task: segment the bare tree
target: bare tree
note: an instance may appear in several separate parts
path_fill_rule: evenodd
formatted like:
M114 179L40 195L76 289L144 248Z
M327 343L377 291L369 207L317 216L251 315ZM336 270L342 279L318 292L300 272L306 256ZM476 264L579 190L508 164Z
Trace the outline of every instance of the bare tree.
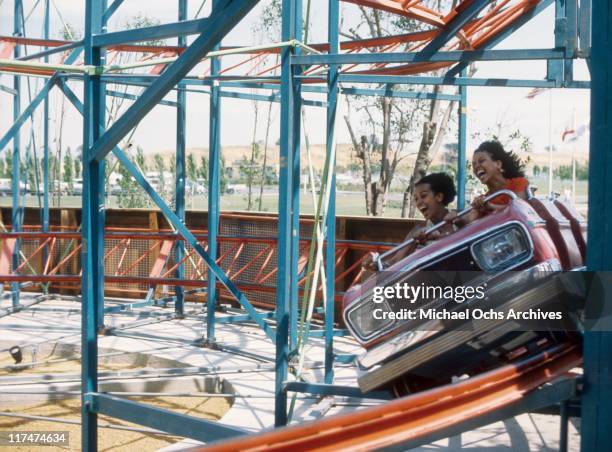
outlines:
M414 214L414 207L410 207L409 201L412 197L413 181L426 172L436 151L440 146L454 106L435 99L430 101L399 98L391 95L373 100L359 97L349 101L348 111L359 112L361 121L359 128L348 115L344 118L348 128L356 157L360 161L362 168L366 206L366 214L377 216L384 214L388 196L398 165L410 155L416 155L411 181L404 195L402 215ZM423 24L407 18L399 18L377 10L371 10L360 5L361 22L343 31L343 35L355 39L367 37L377 38L392 34L418 31L423 29ZM422 85L405 87L386 85L389 92L408 90L425 92L428 88ZM411 148L410 143L420 143L417 149ZM441 92L441 88L437 87L431 92L436 93Z

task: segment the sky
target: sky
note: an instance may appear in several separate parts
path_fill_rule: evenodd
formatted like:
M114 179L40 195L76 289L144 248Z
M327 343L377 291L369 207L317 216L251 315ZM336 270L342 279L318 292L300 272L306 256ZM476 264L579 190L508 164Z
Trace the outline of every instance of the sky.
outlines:
M519 88L470 87L468 91L468 148L473 149L486 132L500 127L505 131L519 130L532 141L534 151L544 151L552 137L553 146L564 151L573 146L585 158L588 145L588 132L573 145L561 141L562 132L574 122L575 127L589 122L589 90L563 89L548 91L530 100L525 97L531 89ZM132 142L141 146L148 153L172 150L175 145L175 112L173 107L158 106L144 119L135 132ZM254 107L251 101L223 98L222 117L222 145L247 145L252 141L254 132ZM551 6L496 48L553 48L554 8ZM175 21L177 16L176 1L158 0L127 0L119 9L109 25L110 30L138 15L157 18L163 23ZM204 94L189 94L187 104L187 148L208 146L208 96ZM545 62L519 61L511 62L479 63L476 77L487 77L544 79L546 70ZM57 37L63 22L82 29L84 0L51 0L52 17L51 22L52 37ZM63 144L75 149L82 141L81 119L66 101L64 106L65 118L62 134ZM310 106L306 111L305 129L311 143L323 143L325 139L325 109ZM254 42L252 28L258 19L260 10L258 5L224 41L224 45L249 45ZM310 42L326 41L326 0L313 0L313 17ZM42 0L24 0L25 13L33 12L27 23L27 36L32 37L42 36ZM12 96L0 91L0 133L5 132L12 123ZM13 0L0 0L0 35L11 35ZM57 119L63 103L59 94L51 97L51 130L58 136L60 123ZM346 103L341 100L338 113L337 138L339 143L348 143L350 139L345 125L341 119L346 112ZM263 140L265 135L265 122L262 118L267 111L267 104L261 104L255 140ZM271 143L277 142L280 128L277 103L272 111ZM583 60L575 63L575 80L589 80L589 74ZM354 5L340 3L347 24L357 14ZM190 19L201 5L203 0L189 0ZM0 74L0 84L12 86L12 76ZM31 90L34 94L43 80L31 78ZM73 82L73 89L79 94L83 91L78 82ZM24 103L27 102L27 83L23 81ZM208 1L199 17L208 13ZM35 137L40 142L40 129L35 129ZM446 138L450 143L456 139L451 135ZM173 99L173 93L166 98Z

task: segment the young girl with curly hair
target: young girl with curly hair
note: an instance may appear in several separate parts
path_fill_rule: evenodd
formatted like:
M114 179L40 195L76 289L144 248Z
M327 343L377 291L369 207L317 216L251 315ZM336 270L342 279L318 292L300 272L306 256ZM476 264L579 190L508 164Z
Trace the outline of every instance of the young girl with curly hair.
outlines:
M466 224L488 213L501 209L510 202L510 197L506 195L500 195L488 202L484 202L484 198L500 190L510 190L523 199L527 199L529 182L525 177L523 164L515 153L506 151L498 141L485 141L475 150L472 161L472 170L477 179L488 188L488 192L475 198L471 204L475 211L456 221L456 214L451 213L445 217L445 221L451 221L461 224Z

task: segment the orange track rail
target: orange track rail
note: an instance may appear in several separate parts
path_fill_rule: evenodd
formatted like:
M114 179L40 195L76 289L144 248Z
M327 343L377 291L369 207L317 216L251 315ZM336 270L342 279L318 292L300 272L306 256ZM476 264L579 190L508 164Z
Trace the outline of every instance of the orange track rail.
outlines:
M455 384L447 385L349 414L333 416L318 421L297 426L292 426L209 446L201 449L208 451L310 451L371 450L401 444L415 440L487 414L516 402L545 383L563 375L581 363L581 354L579 345L567 343L555 346L544 352L515 364L507 365Z
M420 0L341 0L343 1L411 18L433 27L425 31L395 36L345 41L340 44L341 50L348 51L382 52L394 50L415 52L422 48L439 34L463 8L467 7L473 0L464 0L446 14L428 8L422 5ZM529 13L541 0L503 0L498 3L491 2L491 8L469 22L450 40L442 50L481 49L494 38L509 28L522 16ZM451 62L424 63L398 64L349 65L342 69L342 73L397 75L419 74L434 71L455 64ZM0 36L0 54L4 45L5 52L11 51L16 44L44 47L56 47L70 43L72 41L47 40L5 36ZM185 49L175 46L144 46L127 44L109 47L109 51L172 55L179 54ZM53 75L53 71L49 69L10 68L0 66L0 70L8 72L36 75ZM253 52L257 57L280 53L280 49L271 49L263 51L258 50ZM238 63L230 66L234 69L248 64L255 58L251 55ZM259 75L274 73L278 65L269 64L265 71ZM328 49L328 44L310 44L313 48L324 51ZM244 68L241 73L238 71L231 75L240 76L248 75L248 68ZM325 80L311 79L309 83ZM387 50L383 46L390 46Z

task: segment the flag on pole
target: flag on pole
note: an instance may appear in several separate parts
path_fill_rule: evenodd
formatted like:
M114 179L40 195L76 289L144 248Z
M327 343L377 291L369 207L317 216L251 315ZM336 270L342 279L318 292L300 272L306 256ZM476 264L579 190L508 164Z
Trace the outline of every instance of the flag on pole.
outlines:
M566 138L570 137L571 140L576 134L576 131L571 127L567 126L569 127L566 127L562 134L562 141L566 141Z
M589 123L583 124L576 128L570 126L566 127L562 134L562 141L566 141L572 142L576 141L589 130Z
M533 88L525 97L528 99L532 99L539 95L540 94L548 90L548 88Z

